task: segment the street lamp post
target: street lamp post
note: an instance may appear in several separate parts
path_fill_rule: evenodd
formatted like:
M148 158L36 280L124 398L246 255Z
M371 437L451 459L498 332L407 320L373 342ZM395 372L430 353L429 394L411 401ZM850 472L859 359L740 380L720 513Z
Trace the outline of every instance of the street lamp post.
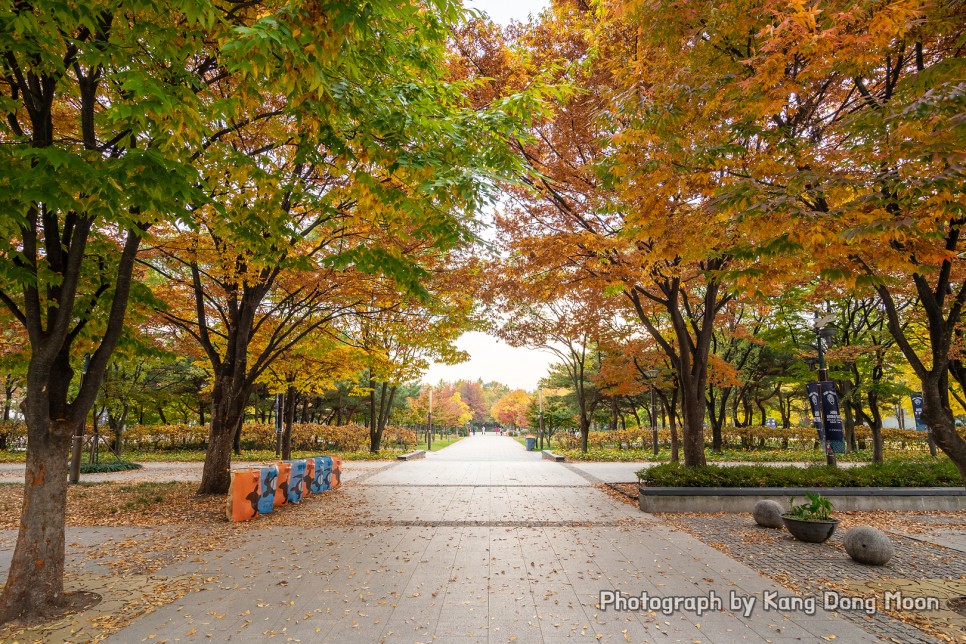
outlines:
M277 457L281 457L281 451L283 439L283 421L282 417L284 404L283 403L283 394L275 394L275 419L276 441L276 446L275 453Z
M544 447L544 428L543 407L543 403L542 388L538 391L539 401L539 411L538 420L539 432L540 450L543 451Z
M652 441L653 455L657 456L659 452L658 441L658 432L656 418L656 406L655 381L660 372L656 369L650 369L645 371L646 376L650 385L650 402L649 413L652 433Z
M433 432L432 419L433 395L433 391L430 385L429 390L428 422L427 431L427 451L431 451L432 445L432 436Z
M823 409L824 403L822 399L823 393L821 383L828 381L828 375L823 344L823 340L828 341L835 335L835 327L828 326L834 316L819 317L816 311L815 316L815 331L817 340L819 395L819 413L826 456L826 465L834 467L838 464L831 445L826 427L825 416Z
M69 483L78 483L80 475L80 463L83 439L84 425L86 424L81 422L75 430L72 440L72 446L69 477ZM82 388L90 365L90 356L85 356L80 379L79 388Z

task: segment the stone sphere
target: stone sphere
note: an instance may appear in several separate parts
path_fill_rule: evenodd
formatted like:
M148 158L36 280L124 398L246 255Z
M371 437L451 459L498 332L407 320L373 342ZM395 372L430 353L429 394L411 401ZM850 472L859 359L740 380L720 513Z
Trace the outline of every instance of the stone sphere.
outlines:
M754 519L758 525L769 528L783 528L782 515L786 511L779 502L771 500L760 500L755 505L752 513Z
M844 537L844 547L849 556L854 560L860 563L872 565L884 565L894 556L894 549L890 538L882 531L869 526L858 526L849 530Z

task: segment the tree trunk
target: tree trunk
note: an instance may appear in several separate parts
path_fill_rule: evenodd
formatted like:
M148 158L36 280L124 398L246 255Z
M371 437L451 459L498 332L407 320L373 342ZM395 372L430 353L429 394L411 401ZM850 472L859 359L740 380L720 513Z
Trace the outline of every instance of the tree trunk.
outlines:
M966 284L960 285L947 315L944 308L949 273L948 268L949 260L945 260L937 287L933 290L922 275L914 274L913 278L921 304L927 313L929 337L932 361L929 367L921 360L916 348L907 338L891 293L885 285L878 285L877 290L885 307L890 332L919 378L922 386L923 402L923 419L930 428L935 444L946 453L956 466L962 478L966 484L966 443L956 430L954 416L949 404L948 385L950 344L953 334L951 330L960 320L966 298ZM955 250L959 235L959 226L950 231L947 248Z
M370 452L378 452L381 446L381 432L378 431L378 419L379 413L376 407L376 383L370 375L369 382L369 414L368 423L370 442Z
M670 433L671 453L671 462L675 463L679 462L679 439L677 429L677 416L676 412L678 391L676 388L670 395L666 395L662 392L658 392L663 408L662 414L667 420L667 424Z
M677 429L676 414L673 413L669 415L669 424L671 448L671 454L670 458L671 462L676 463L680 462L680 449L679 447L680 443Z
M65 553L65 521L68 467L67 455L75 427L65 423L50 422L42 424L28 417L28 445L25 484L18 537L3 594L0 598L0 621L7 621L22 616L40 616L64 604L63 578Z
M284 428L282 440L282 447L281 451L283 460L291 460L292 444L292 433L296 408L297 398L297 392L294 386L290 385L287 390L285 398L284 411Z
M390 386L383 381L380 388L379 403L375 415L375 427L370 429L370 452L377 453L381 448L381 442L386 428L397 389L396 385Z
M215 385L212 392L213 405L208 443L201 481L198 494L227 494L230 482L230 469L234 438L244 417L244 408L248 398L247 391L238 391L234 381L229 375L216 376Z
M732 391L732 387L726 387L719 389L713 387L708 387L708 401L709 417L712 433L712 451L719 454L723 448L722 432L725 418L727 411L727 404ZM716 390L720 392L720 395L716 394Z
M5 398L3 410L3 421L6 422L10 420L10 413L12 405L12 396L14 387L11 383L12 378L9 374L5 379L5 383L4 390Z
M931 431L936 444L955 464L962 478L966 482L966 442L956 432L954 415L949 405L948 392L945 373L937 377L932 371L929 378L922 379L923 399L924 404L923 413L923 419Z
M836 381L836 385L841 394L841 409L843 413L844 429L846 447L847 451L855 451L856 444L855 433L855 421L852 407L849 403L852 391L852 383L846 379Z
M684 379L681 383L681 405L683 414L684 426L682 434L682 443L685 465L690 467L706 465L706 460L704 446L705 399L703 381L695 382Z
M783 396L779 387L779 405L782 421L782 427L787 430L791 425L791 396Z
M238 418L233 432L232 447L234 455L239 456L241 455L241 444L240 444L244 420L244 407Z
M877 396L874 392L870 391L867 395L869 403L871 418L870 428L871 432L873 447L873 452L872 463L882 463L884 458L884 449L882 433L882 421L880 411L878 405Z

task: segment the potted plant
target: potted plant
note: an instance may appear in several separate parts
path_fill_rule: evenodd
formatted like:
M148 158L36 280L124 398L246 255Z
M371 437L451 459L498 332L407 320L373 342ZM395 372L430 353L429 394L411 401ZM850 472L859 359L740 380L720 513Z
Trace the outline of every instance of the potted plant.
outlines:
M790 501L791 510L782 515L783 524L795 538L805 542L816 543L821 543L827 540L834 532L839 522L837 519L831 518L832 505L830 501L817 493L806 492L809 502L794 506L794 497Z

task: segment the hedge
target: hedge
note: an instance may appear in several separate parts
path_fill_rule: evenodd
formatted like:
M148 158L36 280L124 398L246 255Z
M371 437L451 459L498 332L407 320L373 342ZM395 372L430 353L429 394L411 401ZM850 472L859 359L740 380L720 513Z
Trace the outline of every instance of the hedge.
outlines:
M137 425L128 427L124 430L123 439L125 449L150 450L173 449L203 449L207 441L209 430L207 426L176 424L166 425ZM368 446L369 440L368 428L355 424L339 426L311 424L294 424L292 430L292 450L334 449L340 451L359 451ZM242 430L241 439L242 449L275 449L276 437L274 425L267 423L244 423ZM403 448L414 446L417 441L416 432L405 428L387 426L384 432L382 446L386 448L398 447ZM5 437L8 445L12 442L26 437L26 426L22 423L9 423L0 423L0 437ZM101 435L107 435L110 430L101 426ZM93 431L88 426L88 435Z
M679 464L665 464L641 470L636 474L643 485L657 487L954 487L963 485L963 481L953 463L946 458L940 461L891 463L839 468L815 465L807 467L754 465L726 466L710 465L699 467L686 467Z
M811 427L772 428L764 426L728 427L722 429L722 441L725 446L752 448L762 446L812 448L817 440L817 431ZM652 429L644 427L636 427L618 430L590 432L588 436L588 447L592 449L612 446L621 449L651 446ZM914 430L882 429L882 437L887 449L909 449L928 450L926 433ZM560 449L574 449L580 447L580 437L568 432L558 432L553 437ZM856 439L871 445L871 429L866 426L855 426ZM670 430L661 428L658 432L659 444L670 444ZM707 429L705 433L706 441L710 442L711 430ZM959 428L960 434L966 438L966 430ZM682 431L678 428L679 437Z

